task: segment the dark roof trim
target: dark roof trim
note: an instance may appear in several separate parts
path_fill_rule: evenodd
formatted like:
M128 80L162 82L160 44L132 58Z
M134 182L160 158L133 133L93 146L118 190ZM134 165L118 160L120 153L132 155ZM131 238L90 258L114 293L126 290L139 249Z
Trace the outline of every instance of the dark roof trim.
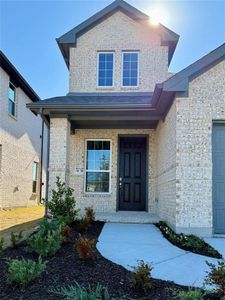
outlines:
M64 58L67 65L69 68L69 49L72 45L72 47L76 47L76 42L77 38L101 22L106 19L117 11L121 11L136 21L141 23L144 25L149 27L149 16L140 11L126 2L122 0L115 0L115 1L80 24L60 37L56 39L56 40ZM180 35L178 35L166 27L160 24L158 28L153 28L160 34L161 38L162 45L166 45L169 46L169 55L168 59L169 63L170 63L178 41Z
M66 96L62 96L46 99L38 103L33 104L27 106L35 110L36 108L36 113L40 108L55 109L63 108L70 109L75 109L75 110L84 108L85 109L91 108L94 109L102 109L106 108L106 109L110 108L115 109L143 108L147 109L151 107L152 93L143 92L139 93L138 92L132 93L127 93L123 92L123 93L116 92L114 93L70 93Z
M189 88L189 82L195 78L202 74L217 64L221 61L225 59L225 43L220 46L181 71L174 75L172 77L160 84L156 84L154 92L152 96L152 107L157 107L160 112L164 110L164 114L163 119L165 118L173 102L176 95L183 96L187 97Z
M19 72L4 54L1 50L0 53L0 65L10 77L10 78L16 86L21 88L31 100L32 102L36 102L40 101L40 98L39 97L27 82L22 76Z
M183 92L188 92L189 84L189 82L209 69L224 59L225 59L225 43L220 46L198 60L181 71L174 75L170 78L162 83L162 87L164 91Z
M63 114L71 117L73 116L81 126L83 118L85 118L90 121L91 118L98 118L102 120L105 118L111 120L113 115L117 118L123 120L134 120L138 119L138 115L142 120L157 121L162 119L165 113L165 104L167 93L164 93L161 97L161 92L155 95L155 99L153 99L153 93L142 92L128 93L121 93L71 93L66 96L52 98L41 101L38 103L27 104L27 107L31 109L32 112L36 113L40 113L41 110L46 117Z

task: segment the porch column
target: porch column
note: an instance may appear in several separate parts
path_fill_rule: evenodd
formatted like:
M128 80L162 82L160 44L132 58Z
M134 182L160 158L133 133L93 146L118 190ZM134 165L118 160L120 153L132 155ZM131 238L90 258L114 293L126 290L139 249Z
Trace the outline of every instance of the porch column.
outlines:
M69 166L70 144L70 123L65 115L64 117L51 117L50 124L50 147L49 152L50 150L49 165L49 193L48 198L51 199L51 192L56 186L55 182L58 175L64 183L69 184Z

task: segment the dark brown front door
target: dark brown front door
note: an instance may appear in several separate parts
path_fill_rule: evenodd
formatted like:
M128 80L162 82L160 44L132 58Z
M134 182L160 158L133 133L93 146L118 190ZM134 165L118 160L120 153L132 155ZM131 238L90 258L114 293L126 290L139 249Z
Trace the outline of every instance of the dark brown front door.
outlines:
M146 138L140 137L121 137L119 141L120 145L119 158L119 182L118 180L119 188L119 210L138 211L143 211L147 208L145 207L146 201L146 142Z

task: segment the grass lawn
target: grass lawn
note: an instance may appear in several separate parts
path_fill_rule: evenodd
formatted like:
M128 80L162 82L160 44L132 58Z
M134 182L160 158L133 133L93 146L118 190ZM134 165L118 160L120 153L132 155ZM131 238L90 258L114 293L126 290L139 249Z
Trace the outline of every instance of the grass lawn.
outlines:
M0 211L0 237L3 237L5 240L4 247L6 247L10 245L10 233L13 232L18 232L22 230L23 230L23 234L24 238L25 238L30 235L33 231L38 222L40 221L44 214L44 207L42 206L33 206L35 207L22 208L18 208Z

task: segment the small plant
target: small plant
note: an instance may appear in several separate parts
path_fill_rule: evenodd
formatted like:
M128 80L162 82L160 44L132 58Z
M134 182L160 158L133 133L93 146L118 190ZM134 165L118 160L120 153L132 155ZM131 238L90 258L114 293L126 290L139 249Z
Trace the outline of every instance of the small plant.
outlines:
M200 289L189 288L188 291L179 291L174 293L174 297L175 296L180 300L202 300L204 296L204 295Z
M22 232L24 231L21 231L18 233L11 232L11 242L13 247L16 248L18 247L23 238Z
M3 251L4 242L4 238L2 237L0 237L0 258L3 254L4 249Z
M39 258L38 262L29 259L27 260L23 259L21 260L17 259L13 259L9 261L8 260L9 269L8 267L7 279L9 283L17 284L20 285L24 285L35 279L37 277L46 269L46 266L47 262L42 262L41 258Z
M75 191L71 188L66 186L64 182L61 181L59 177L58 178L57 176L56 181L57 190L52 189L52 196L51 200L49 200L47 205L50 213L52 214L54 218L63 218L68 224L73 221L76 217L79 211L76 207L76 202L72 192Z
M80 234L78 239L75 244L75 248L78 254L79 258L83 260L87 260L91 258L93 255L95 247L96 241L94 239L90 239L83 237Z
M79 284L75 282L75 284L67 287L63 287L51 290L49 291L60 296L62 296L69 300L111 300L111 298L108 292L107 288L106 288L99 284L94 288L91 288L90 284L87 288L83 287L79 285Z
M207 275L205 279L205 283L211 285L215 285L216 287L217 292L222 296L225 296L225 261L218 261L218 264L216 265L212 263L206 262L210 269L210 270L208 273L207 271Z
M86 213L86 217L89 221L91 223L95 221L95 215L94 211L92 207L86 207L85 210Z
M69 242L71 240L72 236L72 229L67 225L66 225L62 228L62 232L61 233L63 237L64 241L65 242Z
M82 232L87 231L87 230L90 226L90 222L88 218L85 216L80 219L79 220L77 224L77 228L79 232Z
M142 260L140 260L139 262L138 260L138 265L137 267L133 267L133 286L135 290L146 293L152 286L151 279L152 266L148 263L146 263Z
M62 232L62 228L64 224L56 220L50 221L46 219L44 219L39 223L40 225L38 232L31 236L28 240L28 246L31 251L37 254L45 257L54 255L61 247L63 240Z

